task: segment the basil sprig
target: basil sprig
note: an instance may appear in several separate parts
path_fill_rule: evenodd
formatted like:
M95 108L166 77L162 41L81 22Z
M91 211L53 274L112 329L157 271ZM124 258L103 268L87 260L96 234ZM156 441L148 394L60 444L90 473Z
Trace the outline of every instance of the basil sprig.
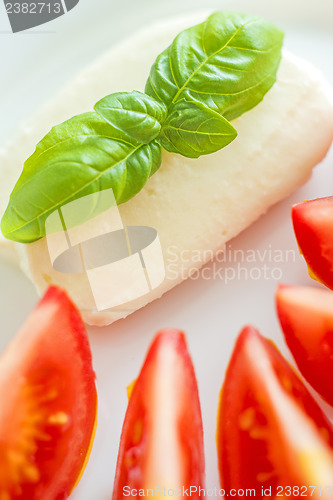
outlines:
M22 174L15 186L1 222L2 234L9 239L24 243L36 241L45 235L45 220L53 211L74 200L101 190L112 189L117 203L123 203L135 196L161 164L161 147L168 151L192 158L212 153L226 146L236 138L237 132L229 122L257 105L274 83L281 56L283 33L277 27L260 18L237 13L219 12L210 16L206 21L179 34L168 48L158 56L151 69L144 93L135 91L114 93L100 100L94 107L95 111L78 115L55 127L41 140L32 156L25 162Z

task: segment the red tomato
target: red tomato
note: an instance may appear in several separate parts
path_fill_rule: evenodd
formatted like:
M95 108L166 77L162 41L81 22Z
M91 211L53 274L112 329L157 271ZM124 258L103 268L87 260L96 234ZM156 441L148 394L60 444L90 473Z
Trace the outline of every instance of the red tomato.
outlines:
M333 446L333 432L332 427L301 381L273 344L262 336L252 327L248 326L241 333L238 339L227 371L220 402L218 421L217 438L220 476L222 486L230 496L230 490L246 489L255 490L257 497L263 497L263 490L271 489L271 497L275 497L277 493L286 493L286 496L301 496L301 487L305 497L310 495L308 487L315 485L319 487L333 487L333 461L330 446ZM318 491L311 494L315 498L321 498ZM296 488L290 492L287 487Z
M157 335L151 346L142 369L131 394L122 432L113 496L114 500L128 496L134 488L139 496L139 489L149 489L162 488L178 490L182 493L182 488L203 487L204 481L204 465L203 432L197 384L193 367L182 332L175 330L164 330ZM192 489L192 498L200 497Z
M0 500L59 500L67 498L74 486L85 464L91 445L96 418L97 400L94 375L90 350L85 329L79 314L65 293L57 288L51 287L17 334L0 359Z
M329 404L333 405L333 296L332 292L322 289L308 287L286 286L279 286L276 295L277 310L282 329L287 343L301 372L306 379Z
M333 196L304 202L293 206L292 211L293 226L299 247L308 265L310 276L326 285L328 288L333 289Z

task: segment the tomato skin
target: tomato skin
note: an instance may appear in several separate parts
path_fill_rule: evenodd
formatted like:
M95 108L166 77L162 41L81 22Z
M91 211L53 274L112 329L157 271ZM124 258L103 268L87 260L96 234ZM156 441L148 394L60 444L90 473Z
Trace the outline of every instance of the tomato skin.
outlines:
M319 281L329 288L333 290L333 197L321 198L303 202L292 206L292 217L294 230L299 247L308 265L310 276Z
M316 288L279 285L276 294L276 306L279 319L286 342L293 355L298 367L305 378L312 386L329 404L333 406L333 385L331 381L333 374L333 295L330 291Z
M5 395L4 402L0 411L0 498L9 498L13 500L62 500L69 496L86 462L93 438L97 409L97 398L91 353L84 325L78 312L66 294L58 288L51 287L29 317L17 335L7 348L0 359L0 393Z
M333 461L330 456L333 445L333 431L332 426L301 381L273 344L252 327L249 326L243 329L236 342L235 348L229 365L221 394L217 425L217 444L221 485L227 492L233 489L254 489L257 496L262 496L262 489L272 488L272 498L276 495L278 486L308 486L315 484L333 485ZM311 470L310 464L317 460L321 464L322 473L315 475Z
M192 486L204 487L204 467L203 430L197 384L193 367L183 333L172 329L158 332L149 350L145 361L130 398L123 426L114 485L113 500L124 499L124 486L137 490L157 487L174 489ZM198 495L192 494L192 498L199 498Z

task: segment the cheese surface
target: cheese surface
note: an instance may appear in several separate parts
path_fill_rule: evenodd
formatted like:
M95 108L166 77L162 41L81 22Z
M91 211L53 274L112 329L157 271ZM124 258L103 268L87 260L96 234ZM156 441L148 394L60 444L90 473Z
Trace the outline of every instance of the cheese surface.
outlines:
M309 64L284 51L276 83L259 105L232 122L238 133L237 139L222 151L194 160L163 151L161 168L150 179L142 191L131 200L118 207L124 226L148 226L156 229L161 243L166 273L164 281L155 289L133 301L113 310L97 311L92 294L83 275L59 273L52 266L45 238L29 245L16 244L6 241L0 234L0 247L8 251L15 247L22 267L41 294L51 282L65 288L80 309L86 322L97 325L106 325L131 313L157 298L190 275L194 268L199 268L229 240L238 234L268 210L270 206L287 196L308 179L314 166L324 157L333 139L333 92L319 72ZM6 150L0 152L0 217L6 206L10 192L19 176L25 159L33 152L38 141L55 125L79 113L91 110L96 101L110 93L120 91L143 90L151 66L158 54L169 45L178 32L203 20L207 14L203 13L181 19L166 21L153 25L112 49L83 73L41 111ZM184 252L195 254L195 261L183 258Z

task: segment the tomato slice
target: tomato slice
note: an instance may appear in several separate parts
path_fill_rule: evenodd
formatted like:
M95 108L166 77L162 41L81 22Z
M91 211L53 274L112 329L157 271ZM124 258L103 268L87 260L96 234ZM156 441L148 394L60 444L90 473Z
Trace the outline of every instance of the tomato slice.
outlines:
M332 426L298 377L273 344L252 327L248 326L241 333L237 341L227 372L221 396L218 419L217 440L221 483L227 494L232 490L246 489L255 490L256 497L263 496L263 489L274 498L279 493L286 493L285 496L300 496L300 487L333 487L333 461L331 451L333 444L333 433ZM287 489L282 491L278 488L299 488L298 494ZM311 495L319 498L319 489ZM310 496L309 488L306 496Z
M157 335L151 346L142 369L131 394L122 432L118 458L113 496L114 500L129 496L134 489L139 496L139 490L153 490L157 496L159 487L161 497L169 489L178 490L179 496L183 496L183 489L191 488L192 498L199 498L199 488L204 486L204 465L203 430L197 384L191 359L187 349L183 333L176 330L164 330Z
M301 372L306 379L329 404L333 405L333 385L332 381L333 373L333 294L329 291L322 289L307 287L290 286L280 285L276 294L277 312L286 341Z
M294 229L299 247L307 263L311 277L321 282L329 288L333 290L333 196L307 201L294 205L292 209L292 216Z
M51 287L32 313L0 359L0 500L60 500L68 497L85 465L92 441L96 419L97 398L91 354L84 325L78 312L63 290Z

